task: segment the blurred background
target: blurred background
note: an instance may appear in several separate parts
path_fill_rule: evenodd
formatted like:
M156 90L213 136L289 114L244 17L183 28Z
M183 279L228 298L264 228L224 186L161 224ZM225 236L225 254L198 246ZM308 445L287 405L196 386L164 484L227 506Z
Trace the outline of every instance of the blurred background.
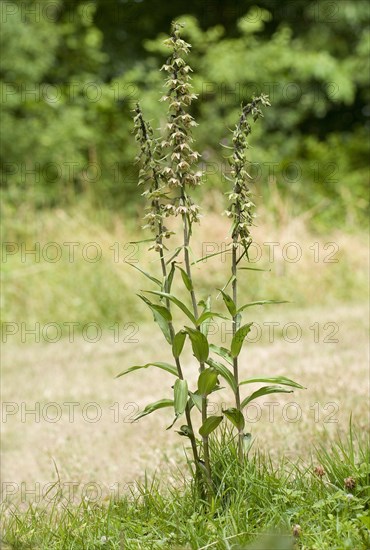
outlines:
M2 192L2 318L5 323L3 365L3 399L33 407L35 402L96 401L107 408L106 424L67 423L24 423L17 414L5 426L4 479L50 479L51 457L71 475L130 480L146 465L160 463L159 436L168 419L160 413L140 428L129 423L131 411L163 396L164 379L152 373L117 381L112 378L129 365L167 359L159 330L153 331L149 314L134 294L148 284L129 262L159 275L159 268L146 244L132 246L131 242L151 237L143 228L144 202L137 184L136 145L133 134L132 110L138 98L154 129L165 124L165 104L158 102L163 93L164 74L159 71L169 52L162 44L175 18L184 23L183 37L193 45L188 61L194 70L192 83L199 98L191 107L199 126L195 128L196 148L202 155L203 186L196 193L204 215L193 242L194 257L221 250L229 234L229 221L219 213L225 209L228 186L226 149L242 103L261 93L269 94L272 105L250 135L250 168L258 217L252 233L256 245L253 264L267 272L248 271L240 283L243 300L284 299L293 304L250 312L263 329L263 336L246 351L245 374L283 374L298 380L310 390L293 395L304 411L299 427L283 420L264 423L270 435L264 438L265 448L301 454L327 429L347 428L350 412L361 427L366 425L366 385L357 382L368 378L366 357L368 272L368 170L370 101L369 88L369 3L365 0L187 0L14 1L1 1L1 101L2 113L0 161ZM225 284L229 276L228 261L221 254L194 271L201 298ZM123 425L112 422L111 402L124 403ZM303 333L297 343L285 327L293 321ZM312 406L324 407L334 402L335 421L330 407L318 418L312 414ZM272 343L264 322L278 323ZM182 453L175 433L173 443ZM188 349L188 366L194 361Z
M112 245L116 240L125 243L139 231L144 204L137 186L136 146L132 133L132 109L138 98L153 127L163 125L165 106L158 101L163 92L163 74L158 71L168 55L162 41L176 17L185 24L184 36L193 46L189 61L194 70L193 83L199 99L193 106L193 114L200 125L195 130L197 149L202 155L203 186L199 198L206 211L223 210L226 187L227 161L220 143L227 144L241 104L260 92L269 94L272 104L264 121L253 129L250 172L254 179L259 212L265 212L274 227L287 227L288 220L299 219L309 233L364 233L368 213L369 85L369 7L367 1L333 0L259 0L164 2L158 0L50 1L4 1L1 5L1 73L2 119L1 161L3 240L33 247L35 242L72 240L86 242L99 236ZM76 280L86 283L86 268L74 264L73 285L70 280L69 264L64 271L37 256L27 255L22 262L20 248L9 247L12 254L6 255L2 270L8 284L4 294L3 313L41 319L46 306L50 317L63 317L59 295L73 294L68 312L85 303L90 316L121 318L121 305L111 284L126 285L120 278L96 263L89 279L90 290L85 297L75 293ZM336 278L327 285L326 294L338 283L341 289L338 295L343 299L343 285L351 298L352 282ZM362 239L356 238L348 255L364 255L353 249ZM44 286L38 290L39 272ZM89 300L98 302L95 308L88 305ZM92 291L99 286L99 297Z

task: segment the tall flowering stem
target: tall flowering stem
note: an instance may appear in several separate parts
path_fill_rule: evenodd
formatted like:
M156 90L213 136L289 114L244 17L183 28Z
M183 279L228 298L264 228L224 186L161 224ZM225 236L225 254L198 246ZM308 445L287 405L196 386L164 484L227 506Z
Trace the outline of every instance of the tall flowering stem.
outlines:
M170 48L172 53L162 68L168 75L166 82L167 93L161 99L169 103L166 138L162 143L162 147L169 157L169 163L164 172L169 188L177 192L175 206L175 215L181 215L183 223L183 245L185 270L190 282L189 290L195 319L199 317L197 301L192 280L192 275L189 249L192 232L192 224L199 221L199 207L193 202L188 190L196 188L201 182L201 173L194 168L201 156L193 147L192 127L197 125L188 110L193 100L197 98L192 89L190 72L192 71L184 58L189 53L191 46L180 37L181 25L175 23L172 27L172 32L170 38L164 42ZM202 436L205 469L208 483L208 487L212 487L211 467L208 436ZM202 396L202 424L207 421L207 398ZM205 370L205 362L199 361L200 373ZM196 327L200 332L200 326Z
M233 134L233 145L230 159L233 187L229 195L228 217L232 218L231 239L232 258L231 265L232 276L221 292L229 317L212 309L210 296L205 300L197 301L190 257L190 245L194 224L199 221L199 206L192 201L192 192L201 182L201 174L196 167L200 154L193 149L192 128L197 125L188 110L196 96L192 91L190 69L185 60L191 46L180 37L181 25L175 23L166 44L172 51L162 68L166 73L166 92L162 100L168 102L167 123L159 139L155 139L151 126L144 118L139 105L135 108L135 128L139 151L137 159L140 163L139 184L144 187L143 194L147 200L145 219L146 225L154 234L151 248L159 254L162 276L162 280L133 265L156 286L157 290L144 290L138 295L151 310L153 317L171 348L173 359L171 363L157 361L131 367L121 372L117 377L150 367L166 371L176 381L171 384L172 394L147 405L135 417L135 421L167 406L173 412L173 420L168 430L185 414L186 424L180 426L176 433L189 439L195 465L194 480L203 498L208 497L210 509L214 510L214 499L219 490L219 475L212 475L209 439L223 421L230 422L238 431L238 453L242 467L249 438L243 434L245 423L243 410L253 399L273 393L289 393L303 386L284 376L263 377L239 380L238 359L246 336L250 330L252 323L241 324L242 312L249 306L283 302L276 300L259 300L238 306L238 264L247 254L252 241L250 233L254 215L249 182L247 151L248 145L247 138L251 131L249 116L255 121L262 116L261 106L270 106L268 97L263 95L255 98L243 108ZM222 410L222 414L207 416L208 397L220 389L219 376L225 380L233 392L236 405ZM210 344L209 320L215 317L232 319L232 339L229 349ZM196 389L191 389L180 361L186 341L190 344L199 366ZM168 217L178 217L182 230L183 244L170 251L165 244L173 233L166 228ZM172 290L175 273L181 274L181 280L188 293L191 306ZM241 400L239 387L255 382L271 384L260 388ZM199 429L201 440L195 437L191 416L198 409L201 413L202 423ZM186 322L176 333L172 314L181 311L186 318ZM231 283L233 298L223 290ZM233 373L219 358L233 366ZM226 443L222 435L222 444Z
M247 158L248 143L247 138L251 131L251 126L247 118L251 115L254 121L263 116L260 106L270 106L269 97L262 94L242 108L241 115L233 133L233 153L229 160L231 167L231 176L234 182L232 191L229 195L230 205L226 213L232 220L232 263L231 267L232 275L232 296L235 307L235 313L232 320L232 329L234 338L240 324L240 316L237 312L238 308L238 277L237 266L244 256L248 257L248 249L253 241L250 232L254 216L253 212L254 204L251 199L251 191L248 183L252 179L247 170L249 162ZM238 356L233 361L233 372L236 384L235 397L235 408L242 413L240 396ZM238 454L241 461L243 458L243 429L239 427L238 442Z
M149 248L156 250L159 254L163 279L163 288L164 292L168 292L168 277L167 266L164 255L164 251L165 247L163 243L163 238L169 238L171 234L164 225L164 218L168 216L170 211L166 206L168 205L168 199L166 191L166 182L163 176L161 164L162 159L158 158L159 151L158 142L154 139L152 129L149 123L145 122L139 103L135 108L135 115L134 120L135 126L136 138L141 148L136 160L141 163L139 175L139 185L147 185L143 194L149 202L148 211L144 218L147 223L146 227L150 228L155 235L155 244ZM185 414L188 428L187 432L191 445L196 469L199 475L199 456L195 437L193 429L189 405L186 405ZM174 357L179 380L184 380L180 357ZM168 322L171 344L173 345L175 334L172 320ZM171 305L168 297L166 300L166 306L169 312L171 309Z

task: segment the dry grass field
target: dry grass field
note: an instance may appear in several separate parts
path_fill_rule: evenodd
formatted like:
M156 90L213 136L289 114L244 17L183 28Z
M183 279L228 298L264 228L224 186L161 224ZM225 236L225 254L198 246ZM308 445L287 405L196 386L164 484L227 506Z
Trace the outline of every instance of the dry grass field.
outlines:
M81 336L72 343L65 340L52 344L38 343L18 344L10 342L3 347L2 399L3 407L2 482L14 484L5 486L19 501L22 487L28 491L31 499L40 497L46 484L57 479L56 467L62 483L73 483L80 488L92 483L91 488L103 494L124 490L130 482L143 476L145 470L167 475L174 464L182 462L184 440L172 431L164 431L172 419L166 408L134 423L129 423L134 413L147 403L171 395L171 378L169 374L148 369L116 380L114 376L126 367L152 360L171 360L163 345L160 330L143 323L134 338L139 342L114 343L113 332L107 331L98 343L88 343ZM246 344L242 357L242 376L277 374L289 376L303 384L308 389L285 395L260 398L258 406L247 408L248 427L255 439L255 445L271 452L273 456L285 454L294 459L308 457L314 445L333 437L337 431L347 432L351 413L354 424L365 429L368 425L369 388L367 330L368 309L363 303L298 309L289 304L275 308L255 310L252 317L261 328L263 336L260 341ZM185 362L191 379L195 380L196 367L189 351ZM213 403L214 410L231 397L225 389L218 393L218 403ZM269 342L267 322L277 322L273 343ZM303 336L295 343L296 331L292 325L284 329L290 323L297 323ZM336 323L337 333L331 336L334 324L324 327L326 323ZM311 328L317 322L318 333ZM338 342L324 342L333 339Z

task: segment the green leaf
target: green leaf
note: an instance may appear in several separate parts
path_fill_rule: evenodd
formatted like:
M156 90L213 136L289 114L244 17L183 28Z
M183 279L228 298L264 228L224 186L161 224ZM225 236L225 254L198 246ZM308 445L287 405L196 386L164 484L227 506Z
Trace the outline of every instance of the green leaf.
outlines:
M175 415L174 419L173 420L170 425L166 428L166 430L170 430L174 425L178 419L180 415Z
M172 261L177 257L183 248L182 246L177 248L176 248L174 253L172 255L166 262L167 265L171 263L172 263L172 265L176 262Z
M249 323L245 325L244 325L238 330L237 331L234 336L231 343L231 356L235 358L238 357L242 347L245 338L250 331L253 323Z
M174 278L175 268L175 262L172 262L170 271L166 278L164 286L164 291L169 292L171 291L172 283Z
M197 320L197 326L200 327L201 332L206 336L208 335L209 327L209 320L215 317L221 318L227 320L229 318L219 313L213 312L211 310L211 298L209 295L206 302L202 300L198 305L205 307L202 313Z
M235 393L237 389L237 386L236 381L233 374L227 367L211 358L207 358L209 359L205 362L210 366L213 367L218 373L220 375L226 380L234 392Z
M154 309L153 314L155 322L159 325L159 326L168 343L171 344L171 333L168 322L156 311Z
M151 366L154 366L158 368L166 371L178 377L178 373L176 367L164 362L151 362L153 363L148 363L144 365L137 366L133 366L123 371L114 378L118 378L136 370L143 369L145 369Z
M180 430L176 432L179 434L179 435L187 437L191 437L193 435L193 431L190 429L188 425L182 425L180 428Z
M238 309L238 313L240 313L247 308L252 306L259 305L265 305L276 304L289 303L288 301L282 300L284 301L274 300L259 300L261 301L256 301L245 304Z
M239 385L255 383L268 383L279 384L288 386L300 389L306 389L305 387L290 379L283 376L279 376L275 377L270 377L254 378L250 378L243 381L239 383Z
M177 358L181 355L186 337L187 334L186 331L180 330L174 337L172 347L173 357Z
M176 417L177 417L184 413L186 406L188 398L188 385L186 380L177 379L174 385L174 405L175 413Z
M195 356L199 362L204 363L208 357L209 353L209 345L206 336L198 330L184 326L189 335L191 341L193 352Z
M202 397L197 392L193 392L195 393L189 391L189 394L192 402L197 408L201 413L202 411Z
M358 516L358 518L369 531L370 529L370 516L368 515L360 515L362 516Z
M225 348L210 344L210 350L212 351L221 357L225 360L232 366L233 364L233 359L229 351Z
M198 378L198 387L197 391L200 395L204 397L210 394L214 390L218 383L218 372L214 368L210 367L211 368L207 368L201 372Z
M171 294L165 292L155 291L146 291L146 292L157 295L162 297L167 298L180 308L193 323L196 327L196 320L194 316L190 311L185 305L184 303L179 300L174 296Z
M166 407L171 407L174 405L174 401L170 399L161 399L151 404L146 406L143 411L139 413L135 416L134 421L139 419L145 416L150 414L155 411Z
M293 390L289 390L285 388L277 386L264 386L258 390L253 393L242 401L241 406L242 409L249 403L255 399L261 396L270 394L279 393L293 393Z
M162 305L153 303L149 301L146 297L140 294L137 295L152 309L152 310L157 312L158 313L167 321L172 321L172 317L171 313L168 308Z
M211 318L218 317L216 318L221 318L226 320L230 319L224 315L215 312L209 311L204 311L200 316L197 321L197 326L200 326L202 323Z
M168 309L163 306L156 304L151 303L145 296L138 294L138 295L148 306L152 311L155 320L161 329L168 343L172 345L171 334L168 322L169 318L168 317L172 318L170 313Z
M200 328L201 332L207 337L208 336L210 321L211 317L208 314L210 313L211 307L211 297L209 294L206 300L207 301L201 300L198 304L198 306L203 307L203 311L201 315L197 320L197 324Z
M191 265L194 265L208 259L209 258L222 254L229 252L230 252L231 249L227 250L226 249L215 253L210 254L201 258L197 260L192 262Z
M226 283L223 287L222 290L225 291L225 290L229 285L230 284L236 279L236 276L235 275L231 275L227 282ZM217 295L217 300L219 296L220 295Z
M150 242L153 242L157 239L153 238L149 238L151 239L146 239L135 241L128 241L128 244L138 244Z
M272 270L270 269L264 269L248 267L238 267L238 271L239 269L242 270L248 270L264 272L269 272Z
M178 266L177 267L181 273L182 279L186 288L189 292L193 290L193 287L192 282L190 278L185 270Z
M206 437L218 427L223 418L223 416L209 416L199 429L199 433L202 437Z
M226 293L221 289L216 289L219 290L221 292L224 302L228 310L232 317L233 317L236 315L237 311L236 306L232 298Z
M238 430L243 430L245 426L245 420L243 414L238 409L233 407L222 411L224 414L232 423Z
M158 279L154 277L134 264L129 262L125 262L140 272L144 275L149 279L160 287L162 286L162 282Z

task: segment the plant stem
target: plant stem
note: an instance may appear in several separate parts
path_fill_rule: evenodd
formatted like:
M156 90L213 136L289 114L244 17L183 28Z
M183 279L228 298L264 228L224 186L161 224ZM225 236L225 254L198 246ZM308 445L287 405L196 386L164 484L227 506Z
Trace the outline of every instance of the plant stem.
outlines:
M154 207L158 215L156 237L156 241L159 246L159 253L163 279L163 289L166 293L168 291L167 280L167 267L164 256L163 247L163 226L160 209L160 203L158 197L154 201ZM140 124L144 140L146 144L146 154L151 164L154 166L153 171L153 178L155 191L160 189L159 175L155 167L155 161L153 151L151 145L151 140L148 134L147 128L141 113L138 105L136 111L140 117ZM189 405L187 403L185 410L186 421L189 428L189 436L198 480L200 479L201 473L199 463L199 456L194 432L191 417ZM184 378L181 365L179 358L175 358L176 366L179 379L183 380ZM169 326L171 343L173 343L175 332L172 322L169 322ZM170 312L171 306L168 297L166 300L166 307Z
M194 315L197 320L198 318L198 311L197 302L194 290L189 253L190 233L190 229L187 215L185 212L182 216L183 223L184 249L184 259L186 272L192 284L190 292ZM204 460L207 478L208 492L209 499L211 498L212 476L209 447L209 436L202 436L204 456ZM202 425L207 419L207 397L202 397ZM184 187L181 188L181 198L184 205L186 204ZM199 363L201 373L205 368L205 364L200 361ZM200 330L199 325L196 330Z
M197 446L195 436L193 429L189 405L187 404L185 409L185 413L187 424L190 430L189 437L191 444L197 474L199 479L200 472L199 467L199 458ZM166 278L167 276L167 268L164 257L163 249L161 246L160 253L160 258L162 270L163 277L165 282L164 287L164 291L167 292ZM180 361L178 357L175 360L177 370L179 379L183 380L184 378ZM169 326L171 341L172 343L175 335L175 331L172 323L170 320ZM166 304L168 309L170 310L170 301L166 298ZM163 234L160 227L160 234ZM161 225L161 222L158 223Z
M237 276L237 238L234 237L233 241L232 254L232 270L233 280L232 284L233 298L234 303L237 310L237 287L238 283ZM233 359L233 372L236 384L235 399L236 409L242 413L240 405L240 389L238 380L239 376L238 369L238 356ZM243 457L243 429L239 429L238 440L238 452L239 460L242 461ZM232 321L232 331L234 337L238 328L238 319L236 314Z

